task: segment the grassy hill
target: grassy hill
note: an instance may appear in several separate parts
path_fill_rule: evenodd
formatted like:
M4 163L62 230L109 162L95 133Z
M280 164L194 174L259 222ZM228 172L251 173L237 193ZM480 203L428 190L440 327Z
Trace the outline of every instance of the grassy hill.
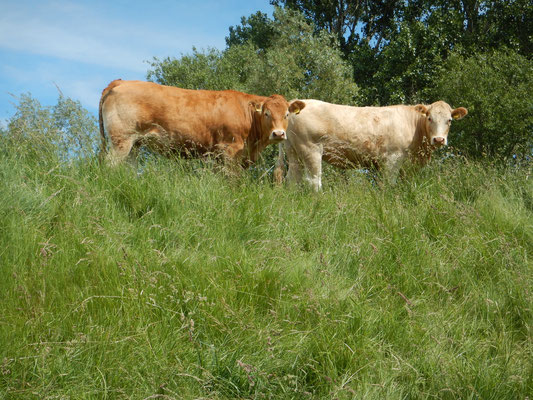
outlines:
M324 193L316 194L304 188L276 187L253 171L232 179L199 162L148 161L140 174L127 166L109 170L92 161L60 162L48 154L2 146L0 154L0 399L39 398L156 398L169 399L210 398L469 399L525 399L533 393L532 330L533 179L530 168L506 168L457 160L439 161L393 186L378 186L356 173L327 175Z

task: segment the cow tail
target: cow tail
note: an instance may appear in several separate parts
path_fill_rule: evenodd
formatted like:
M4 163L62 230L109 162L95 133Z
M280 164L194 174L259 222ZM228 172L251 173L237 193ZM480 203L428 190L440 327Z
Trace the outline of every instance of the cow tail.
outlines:
M107 141L104 128L102 112L102 108L104 97L104 93L103 93L100 100L99 105L99 127L101 139L99 158L100 163L101 161L102 163L104 159L107 152Z
M99 128L101 139L99 159L102 163L107 153L107 140L104 127L102 110L104 101L110 93L113 88L119 85L122 81L121 79L117 79L113 81L103 90L99 104Z
M278 159L277 159L275 168L273 174L274 178L274 182L279 185L283 183L284 174L285 170L285 162L284 143L279 143L278 146Z

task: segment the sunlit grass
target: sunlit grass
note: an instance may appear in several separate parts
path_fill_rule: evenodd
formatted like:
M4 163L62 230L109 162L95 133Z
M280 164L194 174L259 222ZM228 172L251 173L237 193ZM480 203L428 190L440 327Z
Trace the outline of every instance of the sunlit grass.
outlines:
M22 153L4 151L0 157L0 385L0 398L360 398L525 398L532 393L532 315L533 187L530 171L452 160L437 162L393 186L377 185L356 172L327 174L324 193L316 194L305 188L276 187L255 171L231 178L200 162L151 160L139 172L125 166L110 170L91 160L60 164L49 158L25 158Z

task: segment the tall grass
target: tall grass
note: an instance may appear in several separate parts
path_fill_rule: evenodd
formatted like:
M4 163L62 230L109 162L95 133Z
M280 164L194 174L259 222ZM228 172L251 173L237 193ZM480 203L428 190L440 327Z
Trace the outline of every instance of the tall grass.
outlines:
M392 186L378 186L356 172L326 176L324 193L316 194L305 188L276 187L253 171L231 179L198 162L150 160L140 172L126 166L112 169L99 166L93 158L63 162L50 153L41 153L4 141L0 156L0 398L210 398L469 399L525 399L533 393L532 332L533 179L530 168L515 169L457 160L437 162Z

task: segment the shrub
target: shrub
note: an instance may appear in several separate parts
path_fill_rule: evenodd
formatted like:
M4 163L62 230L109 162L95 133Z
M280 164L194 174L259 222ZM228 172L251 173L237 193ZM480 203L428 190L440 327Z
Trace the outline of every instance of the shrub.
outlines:
M72 159L89 157L95 154L98 141L97 126L95 117L82 107L80 101L75 101L60 94L57 104L53 106L43 107L38 100L34 99L30 94L22 94L19 99L14 116L8 122L7 129L0 133L2 137L2 150L15 153L20 157L34 162L45 161L58 162Z

